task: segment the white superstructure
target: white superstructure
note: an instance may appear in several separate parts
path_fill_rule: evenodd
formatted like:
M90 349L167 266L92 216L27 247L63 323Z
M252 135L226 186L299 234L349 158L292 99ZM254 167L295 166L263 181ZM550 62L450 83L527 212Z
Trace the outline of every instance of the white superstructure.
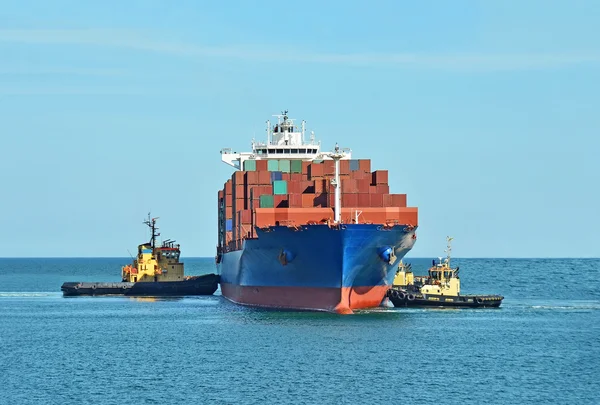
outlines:
M329 154L321 152L321 144L315 140L314 132L312 130L308 141L305 140L305 121L302 121L300 129L294 123L295 120L288 117L287 110L280 115L274 115L277 119L277 124L271 126L270 120L266 122L267 142L256 142L253 138L252 143L252 152L234 152L229 148L221 149L222 161L239 170L243 170L243 163L247 160L259 160L278 159L301 160L307 161L320 160L330 160L333 158ZM343 148L343 155L342 160L351 159L351 150L347 148Z

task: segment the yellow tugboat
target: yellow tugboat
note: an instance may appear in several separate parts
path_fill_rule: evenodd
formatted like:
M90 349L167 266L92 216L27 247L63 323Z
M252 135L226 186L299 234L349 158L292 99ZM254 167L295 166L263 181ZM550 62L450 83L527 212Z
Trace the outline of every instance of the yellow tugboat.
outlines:
M415 276L412 271L411 265L406 265L401 261L392 287L387 294L395 307L433 306L440 307L499 307L504 297L497 295L460 295L460 288L459 267L453 268L450 265L451 242L453 238L447 236L447 256L445 260L439 259L438 263L434 261L428 271L428 276Z
M211 274L199 276L184 276L184 265L180 260L180 245L168 239L163 242L161 246L156 247L156 237L161 235L157 233L156 218L151 218L149 213L148 218L144 223L150 227L152 234L150 242L138 245L138 252L131 265L122 266L122 282L109 283L103 282L65 282L61 287L64 296L95 295L159 296L212 295L218 287L219 275Z

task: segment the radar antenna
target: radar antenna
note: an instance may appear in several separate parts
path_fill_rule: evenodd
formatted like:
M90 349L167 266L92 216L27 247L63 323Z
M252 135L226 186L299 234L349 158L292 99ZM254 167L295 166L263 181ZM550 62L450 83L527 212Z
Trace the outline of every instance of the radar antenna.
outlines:
M151 217L150 213L148 213L148 219L143 222L145 224L149 226L151 230L152 234L150 243L153 250L155 247L156 237L161 235L155 231L159 229L156 226L156 220L160 217L152 218Z

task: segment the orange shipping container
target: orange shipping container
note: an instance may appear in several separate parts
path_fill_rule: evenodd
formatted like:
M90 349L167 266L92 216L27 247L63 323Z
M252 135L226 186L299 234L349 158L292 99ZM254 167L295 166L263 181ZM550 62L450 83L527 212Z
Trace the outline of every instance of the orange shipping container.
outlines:
M224 185L225 194L231 195L232 193L232 183L230 178Z
M316 179L318 180L314 180L314 190L315 194L319 194L323 192L325 192L326 188L325 187L326 181L322 179Z
M389 194L383 194L383 206L386 207L393 207L393 200L391 195Z
M369 173L366 173L362 171L358 170L356 171L352 171L351 174L351 178L358 180L368 179L369 185L373 176Z
M288 203L290 208L302 208L303 206L303 194L289 194L288 197Z
M290 181L295 182L301 182L303 179L303 177L301 173L291 173L290 180Z
M325 176L330 175L334 175L335 173L335 168L334 161L332 160L324 160L323 163L323 173Z
M281 176L282 176L282 180L287 181L289 182L291 179L291 173L282 173Z
M225 209L225 213L226 219L231 219L232 217L232 207L226 207Z
M307 174L308 176L308 170L310 163L309 161L302 161L302 174L306 176Z
M369 189L369 193L372 194L378 193L377 192L377 187L373 185L370 185Z
M243 224L250 224L251 222L252 217L251 216L251 210L249 209L245 209L240 211L239 216L240 222Z
M323 164L313 163L312 162L309 166L308 174L310 179L317 178L322 178L324 173L324 168Z
M232 196L231 194L227 194L225 197L225 203L226 207L232 207L233 202L232 200Z
M301 207L303 208L307 208L314 207L315 205L315 199L316 195L311 193L306 193L308 194L302 194L301 197Z

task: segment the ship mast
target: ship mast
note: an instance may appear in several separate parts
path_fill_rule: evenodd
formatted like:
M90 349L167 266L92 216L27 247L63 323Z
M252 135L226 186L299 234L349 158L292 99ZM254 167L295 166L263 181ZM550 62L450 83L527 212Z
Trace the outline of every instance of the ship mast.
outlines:
M451 237L447 236L447 248L445 251L447 254L446 263L449 268L450 266L451 248L451 241L454 239Z
M337 142L335 146L334 152L324 153L321 155L327 156L334 160L335 164L335 176L331 183L335 188L335 210L334 223L340 223L341 213L341 198L340 169L340 160L346 156L345 152L339 148Z
M151 239L150 243L153 250L155 247L156 237L161 235L155 231L159 229L156 226L156 220L159 217L155 218L151 218L150 213L148 213L148 219L143 222L144 224L148 225L151 229Z

